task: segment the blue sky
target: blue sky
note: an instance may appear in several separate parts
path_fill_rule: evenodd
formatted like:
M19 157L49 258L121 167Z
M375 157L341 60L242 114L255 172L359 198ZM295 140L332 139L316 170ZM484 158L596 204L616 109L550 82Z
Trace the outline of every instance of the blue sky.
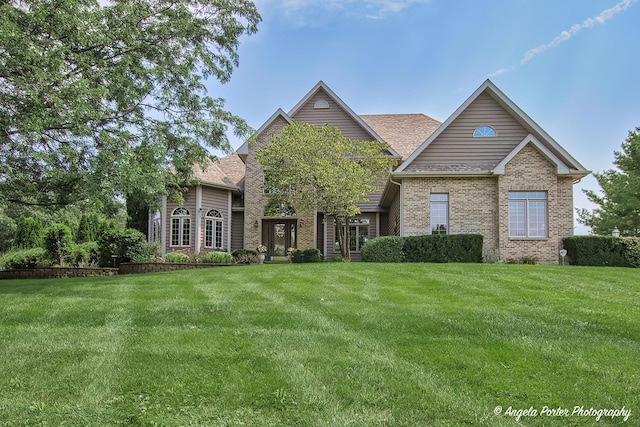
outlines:
M210 96L225 98L228 109L257 129L278 107L287 111L319 81L324 80L357 114L404 113L422 112L443 122L488 77L589 170L598 171L612 168L613 152L619 149L629 131L640 125L640 5L638 0L504 0L496 1L398 0L256 0L256 4L263 18L257 34L243 38L239 49L240 65L227 85L209 82ZM581 189L599 189L595 179L591 175L574 186L576 208L592 208ZM576 234L586 234L589 230L576 223ZM235 149L241 142L232 143Z

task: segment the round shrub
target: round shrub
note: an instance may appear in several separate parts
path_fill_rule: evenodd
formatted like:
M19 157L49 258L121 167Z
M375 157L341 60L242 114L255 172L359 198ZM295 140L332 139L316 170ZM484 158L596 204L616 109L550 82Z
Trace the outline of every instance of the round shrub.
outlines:
M403 261L403 238L398 236L384 236L368 240L361 249L362 262L393 262L398 263Z
M303 250L302 255L303 253L303 259L305 263L314 263L321 262L322 258L320 250L316 248L308 248Z
M44 230L44 247L47 253L49 260L55 264L64 264L71 255L73 242L72 231L67 225L59 223L53 223Z

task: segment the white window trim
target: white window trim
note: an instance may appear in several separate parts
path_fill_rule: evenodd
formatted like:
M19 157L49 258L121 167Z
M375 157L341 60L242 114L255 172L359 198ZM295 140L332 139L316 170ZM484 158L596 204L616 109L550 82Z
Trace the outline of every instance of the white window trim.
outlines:
M508 198L508 205L509 237L510 239L543 240L549 238L549 217L548 192L544 191L509 191L509 193L526 193L531 192L544 193L545 197L543 198L530 198L526 197L518 198ZM531 226L529 202L541 202L542 200L545 204L545 227L546 234L543 236L531 236ZM511 209L510 205L512 201L524 202L525 232L525 236L512 235L511 220Z
M449 216L450 212L449 205L449 193L430 193L430 217L429 234L433 234L433 224L434 226L433 219L433 205L442 205L446 206L446 229L444 235L450 234L450 229ZM444 200L431 200L431 197L435 195L446 195L448 199ZM439 234L444 234L442 233L436 233Z
M215 209L211 209L206 213L204 223L204 249L224 249L224 220L223 216L220 211ZM207 246L207 227L208 223L211 223L211 227L212 233L211 240L212 244ZM217 237L216 234L217 223L220 223L220 246L216 246ZM214 212L220 216L209 215Z
M192 225L190 212L186 208L180 207L175 209L172 213L170 220L170 247L190 247L191 243L191 229ZM178 219L178 244L173 244L174 219ZM185 245L184 238L184 221L189 219L189 240ZM188 214L175 214L180 209L184 209Z

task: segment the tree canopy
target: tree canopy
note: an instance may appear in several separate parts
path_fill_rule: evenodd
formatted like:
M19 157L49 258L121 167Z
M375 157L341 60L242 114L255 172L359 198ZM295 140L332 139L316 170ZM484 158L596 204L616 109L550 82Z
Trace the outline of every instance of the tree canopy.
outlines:
M578 211L578 221L583 224L592 228L594 234L610 235L614 228L618 228L622 236L640 236L640 127L629 133L628 137L622 145L622 151L614 151L616 169L609 170L594 174L602 190L600 194L590 190L584 190L590 201L599 206L592 211L584 209Z
M380 190L380 185L388 174L390 166L396 161L385 152L389 148L388 144L376 141L362 141L345 138L337 127L326 125L319 127L303 122L293 121L283 129L280 135L273 136L267 144L258 151L256 158L265 171L266 192L272 200L291 205L298 211L316 210L336 219L342 257L349 258L349 227L343 227L351 218L361 212L356 204L367 201L366 195Z
M185 182L190 176L193 162L204 162L209 153L205 147L229 149L226 133L230 127L239 135L246 134L248 128L244 121L224 109L224 99L209 97L204 82L211 77L225 84L239 61L237 50L241 35L254 33L261 18L254 4L247 0L64 0L8 0L0 3L0 199L22 204L48 206L69 204L88 199L109 199L131 193L151 197Z

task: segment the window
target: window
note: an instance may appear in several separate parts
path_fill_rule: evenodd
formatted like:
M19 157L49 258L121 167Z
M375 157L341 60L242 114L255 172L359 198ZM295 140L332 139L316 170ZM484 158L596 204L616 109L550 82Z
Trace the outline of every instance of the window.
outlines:
M174 210L171 217L171 246L178 247L186 247L190 246L190 214L188 210L182 207Z
M350 246L350 251L355 252L359 252L361 248L364 244L369 238L369 229L370 219L351 219L349 223L350 240L349 244ZM336 227L335 234L335 247L338 248L339 247L338 238L338 231Z
M548 237L547 222L547 192L509 192L509 237L540 238Z
M497 133L493 127L487 125L483 125L475 129L473 133L473 137L496 137Z
M151 225L151 242L161 241L161 215L159 211L156 211L156 212L153 217Z
M431 194L430 200L431 204L431 211L430 215L431 219L431 234L448 234L448 194Z
M204 247L208 248L223 249L223 218L221 213L217 210L209 210L205 216L205 232Z

